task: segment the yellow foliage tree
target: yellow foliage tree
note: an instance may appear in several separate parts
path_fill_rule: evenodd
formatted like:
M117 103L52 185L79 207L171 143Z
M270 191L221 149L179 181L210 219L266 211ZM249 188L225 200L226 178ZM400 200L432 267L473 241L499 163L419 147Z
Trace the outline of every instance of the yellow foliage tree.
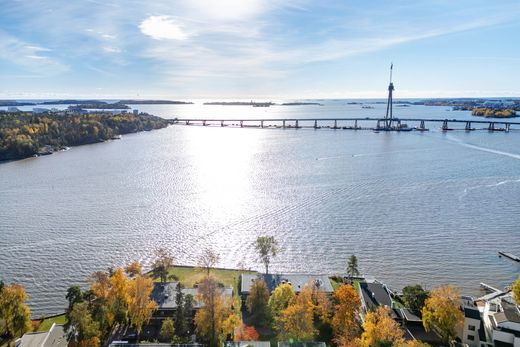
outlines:
M142 274L142 270L143 268L142 264L136 261L134 261L126 266L125 269L125 273L129 275L130 277L134 277Z
M269 299L268 306L270 310L272 316L276 325L279 318L282 310L286 309L289 305L293 304L296 299L296 295L291 285L286 283L280 285L274 290Z
M108 297L108 304L110 315L112 321L108 321L110 326L114 321L122 324L126 323L127 317L128 305L130 300L129 293L129 280L125 275L122 268L117 267L109 280L110 282L110 287Z
M403 332L398 324L389 316L390 310L389 308L380 306L377 310L368 312L365 318L365 322L363 325L363 332L360 339L358 341L362 347L387 346L400 346L405 343L404 341Z
M0 316L4 321L5 329L8 336L13 337L18 337L30 330L31 326L30 315L31 315L29 307L25 303L28 297L23 286L16 284L12 284L3 287L0 292Z
M332 325L335 338L339 341L351 341L358 337L361 331L358 313L361 303L360 298L356 290L350 285L343 285L334 292L334 297L336 302L334 315L332 319Z
M157 304L152 300L150 296L153 289L153 282L151 278L139 275L131 281L128 290L129 297L128 314L132 324L136 329L139 336L143 326L149 322L153 313L157 308Z
M432 290L429 298L425 301L425 305L422 310L422 316L423 324L426 330L430 331L433 327L439 334L445 343L448 343L456 337L456 330L463 322L464 316L460 308L460 293L457 287L450 285L438 287Z
M279 340L284 341L300 341L298 342L312 341L317 333L317 331L314 326L313 313L313 308L301 302L296 302L296 303L287 307L286 309L282 310L279 318L280 324Z
M513 285L512 290L514 299L517 305L520 305L520 275Z
M233 330L231 328L234 322L238 324L232 316L231 303L223 297L223 291L218 282L212 276L208 276L199 284L196 299L203 305L197 312L195 316L195 323L199 334L207 339L210 346L217 346L227 334L231 334Z
M319 287L312 282L306 284L299 294L296 298L296 303L300 304L305 305L310 309L314 317L318 318L322 322L326 323L330 322L331 315L332 311L332 305L329 298L325 292Z

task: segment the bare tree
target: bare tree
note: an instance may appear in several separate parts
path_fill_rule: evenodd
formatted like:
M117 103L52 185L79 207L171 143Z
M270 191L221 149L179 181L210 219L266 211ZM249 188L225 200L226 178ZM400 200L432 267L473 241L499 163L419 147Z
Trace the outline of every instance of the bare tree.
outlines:
M214 251L214 250L210 248L206 248L203 252L199 257L198 262L198 266L205 270L208 277L210 274L210 270L217 264L220 259L220 258L219 254Z

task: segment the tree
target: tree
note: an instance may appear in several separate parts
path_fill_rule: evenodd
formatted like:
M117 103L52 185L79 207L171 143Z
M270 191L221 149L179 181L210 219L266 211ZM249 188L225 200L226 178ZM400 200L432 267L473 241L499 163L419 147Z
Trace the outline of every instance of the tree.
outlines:
M513 295L513 297L517 305L520 305L520 276L519 276L513 285L512 289Z
M175 336L175 332L174 323L172 319L168 318L163 321L161 327L160 332L160 336L164 341L169 343L173 341Z
M412 310L416 312L420 312L424 305L425 301L428 297L428 292L423 289L421 285L417 284L415 285L410 285L403 288L402 293L402 297L405 305Z
M185 335L189 335L192 324L193 319L194 301L193 295L189 294L186 294L184 298L184 321L185 319L187 329L186 330Z
M249 313L251 314L251 318L254 323L263 326L269 321L269 309L268 305L269 299L269 290L265 281L258 279L260 280L255 280L250 289L250 292L247 298L246 303L247 308Z
M321 340L330 340L332 337L331 319L332 307L329 297L321 288L318 282L308 282L302 289L296 299L296 304L306 305L312 313L314 327L319 334L317 337Z
M314 326L313 315L312 308L302 303L296 303L289 306L285 309L281 311L280 320L280 327L279 340L284 341L293 340L299 342L312 341L317 333L317 331Z
M153 313L157 308L157 304L152 300L150 296L153 289L153 282L151 278L139 275L131 281L128 292L129 296L128 314L132 324L136 328L138 336L140 335L143 325L149 322Z
M453 340L457 335L457 327L463 324L464 316L460 308L460 294L458 288L452 285L448 285L444 286L440 286L432 290L428 299L426 299L425 304L422 310L422 316L423 324L426 330L429 331L433 328L437 331L445 343L447 344Z
M256 341L259 339L259 335L255 328L252 326L246 326L246 325L242 323L235 329L234 336L234 340L235 342L246 341Z
M88 309L88 302L81 302L74 305L69 315L70 323L69 321L70 327L74 327L74 341L76 346L81 347L88 346L95 347L100 345L100 339L99 322L94 321Z
M360 274L359 270L358 269L358 261L356 256L355 255L351 255L348 260L347 265L346 272L350 277L359 276Z
M219 254L218 254L210 248L206 248L203 252L199 257L198 262L198 266L205 270L208 276L210 275L210 271L218 262L220 258Z
M397 346L401 346L404 342L403 332L397 322L396 322L389 316L390 312L390 308L381 306L377 308L377 310L368 312L365 318L365 322L363 325L363 332L360 341L362 347L376 347Z
M203 279L203 280L198 287L197 300L202 303L202 307L197 312L195 316L195 323L198 331L201 336L206 338L209 343L209 346L213 347L218 345L220 339L225 331L225 328L229 328L229 324L223 324L232 314L229 301L228 303L224 298L222 289L218 283L213 277L210 276Z
M125 269L125 273L129 275L130 277L134 277L142 274L142 270L143 268L142 264L136 261L134 261L126 266Z
M291 285L287 283L283 283L276 288L271 295L268 305L270 310L271 315L276 323L280 315L282 310L286 309L289 305L293 304L296 298L296 295Z
M159 278L162 283L166 283L168 279L168 275L169 269L173 266L174 262L174 258L167 250L163 248L159 248L156 252L156 258L152 265L152 276L155 278Z
M0 293L0 317L4 322L6 334L11 337L17 337L22 335L26 332L30 330L31 326L30 315L31 315L29 307L25 303L28 297L23 287L17 284L12 284L10 285L4 285Z
M185 336L187 332L187 324L185 316L186 316L185 311L185 299L180 282L176 285L176 294L175 301L176 305L175 320L175 330L178 336Z
M68 300L68 307L67 312L70 312L75 304L83 301L83 294L79 286L72 286L67 289L66 299Z
M129 289L129 280L125 275L122 269L118 267L114 271L110 279L110 286L108 298L108 305L110 314L109 325L111 325L115 322L122 324L125 324L127 320L128 305L130 301L128 287Z
M271 257L275 257L278 253L279 250L278 243L274 237L275 236L259 236L255 242L254 245L259 255L260 260L264 263L267 275L268 273L269 266L271 259Z
M360 321L358 313L361 303L360 297L355 289L349 285L343 285L334 291L335 307L334 305L335 311L332 321L332 325L335 338L338 341L352 341L357 337L358 337L361 331L360 326Z

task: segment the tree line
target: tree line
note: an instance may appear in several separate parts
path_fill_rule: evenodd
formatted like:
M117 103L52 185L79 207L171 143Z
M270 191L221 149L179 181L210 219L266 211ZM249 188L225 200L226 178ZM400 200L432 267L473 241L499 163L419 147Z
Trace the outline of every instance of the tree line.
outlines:
M73 146L104 141L118 135L162 128L167 126L167 120L143 113L136 115L129 113L114 115L109 112L99 112L87 114L73 114L62 112L58 112L46 114L35 114L31 112L20 112L16 113L0 114L0 160L9 160L25 158L37 154L40 149L48 145L56 149L66 146Z

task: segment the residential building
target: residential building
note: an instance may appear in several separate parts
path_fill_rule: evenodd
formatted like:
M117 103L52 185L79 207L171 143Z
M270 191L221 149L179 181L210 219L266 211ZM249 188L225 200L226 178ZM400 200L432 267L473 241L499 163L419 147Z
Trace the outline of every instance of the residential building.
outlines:
M15 347L68 347L68 341L67 334L65 333L63 325L59 325L53 324L48 332L44 332L26 333L19 339L15 343Z

